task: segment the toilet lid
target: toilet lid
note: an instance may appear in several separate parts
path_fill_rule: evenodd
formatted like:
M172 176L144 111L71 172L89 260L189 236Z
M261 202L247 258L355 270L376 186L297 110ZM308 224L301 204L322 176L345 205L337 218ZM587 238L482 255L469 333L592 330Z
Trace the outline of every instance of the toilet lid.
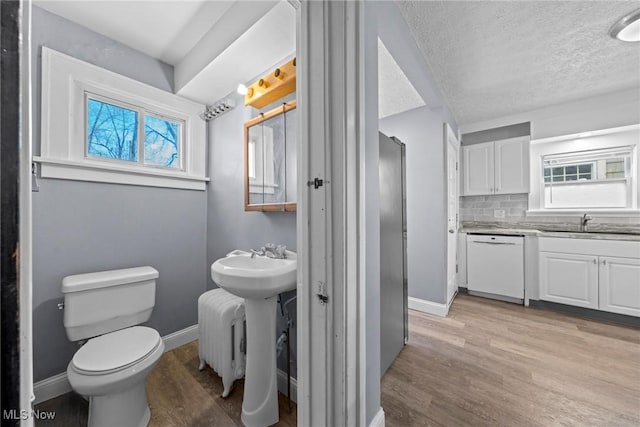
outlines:
M143 358L155 349L161 340L157 330L141 326L135 326L113 332L91 339L76 352L73 358L73 365L80 370L91 372L110 371L129 365Z

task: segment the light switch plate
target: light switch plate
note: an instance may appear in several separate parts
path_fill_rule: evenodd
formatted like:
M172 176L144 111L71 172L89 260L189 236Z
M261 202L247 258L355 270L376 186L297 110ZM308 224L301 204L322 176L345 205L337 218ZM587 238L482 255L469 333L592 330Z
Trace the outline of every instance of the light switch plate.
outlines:
M494 210L494 218L505 218L505 210L503 209L498 209Z

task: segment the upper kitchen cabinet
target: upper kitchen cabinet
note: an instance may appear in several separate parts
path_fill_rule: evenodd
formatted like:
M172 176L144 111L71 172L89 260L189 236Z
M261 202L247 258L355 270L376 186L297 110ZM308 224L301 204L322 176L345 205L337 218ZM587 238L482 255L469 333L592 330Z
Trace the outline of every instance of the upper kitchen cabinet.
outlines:
M529 193L529 137L526 136L467 146L463 146L463 196L478 195L505 194Z

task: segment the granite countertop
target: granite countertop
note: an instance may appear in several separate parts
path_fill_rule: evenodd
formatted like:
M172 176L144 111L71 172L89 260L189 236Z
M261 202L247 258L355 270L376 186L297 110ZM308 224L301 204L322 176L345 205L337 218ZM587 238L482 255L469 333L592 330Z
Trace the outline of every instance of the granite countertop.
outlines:
M609 240L632 241L640 241L640 230L638 226L634 225L599 225L590 229L589 232L581 232L574 229L576 224L515 224L493 223L481 223L465 223L459 231L466 233L504 235L511 235L568 238Z

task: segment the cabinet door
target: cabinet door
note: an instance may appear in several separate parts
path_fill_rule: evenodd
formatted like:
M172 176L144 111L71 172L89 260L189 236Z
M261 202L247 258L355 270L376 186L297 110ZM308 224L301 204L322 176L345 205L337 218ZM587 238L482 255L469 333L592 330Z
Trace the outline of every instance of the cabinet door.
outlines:
M594 309L598 309L598 256L582 255L547 252L540 252L540 299L547 301Z
M495 142L495 194L529 193L529 137L522 137L503 140Z
M600 310L634 316L640 317L640 259L607 257L600 257L599 284L599 306Z
M464 178L463 195L482 195L493 194L494 182L494 156L493 143L486 143L473 145L463 147L463 172Z

